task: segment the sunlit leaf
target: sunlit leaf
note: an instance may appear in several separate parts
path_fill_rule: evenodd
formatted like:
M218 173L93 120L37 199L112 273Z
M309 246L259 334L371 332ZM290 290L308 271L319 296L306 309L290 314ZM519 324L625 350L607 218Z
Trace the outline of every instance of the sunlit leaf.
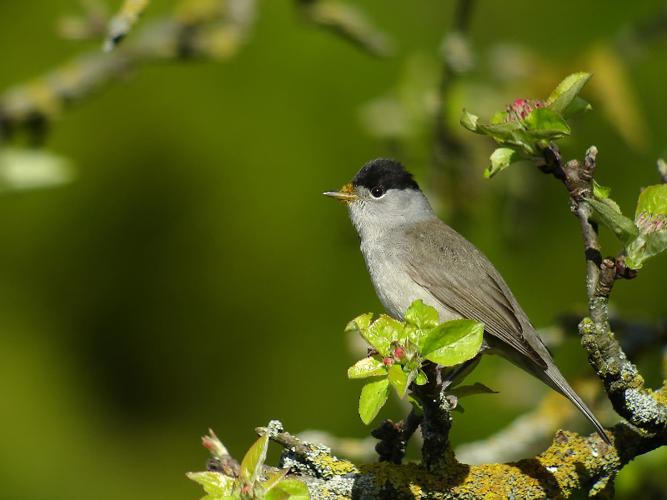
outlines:
M284 479L264 496L264 500L309 500L310 496L307 486L301 481L294 479Z
M405 321L412 324L421 329L425 329L432 328L438 325L439 321L439 316L435 308L424 304L422 300L415 300L406 311L404 317Z
M473 132L479 133L477 126L479 117L470 113L464 109L460 120L461 125L465 128Z
M490 157L490 164L485 171L483 175L487 178L490 178L507 167L512 163L518 160L520 156L518 152L515 149L502 147L504 148L497 148Z
M265 493L267 493L270 491L281 482L289 471L290 469L286 468L280 470L276 472L267 474L267 479L261 483L261 485Z
M453 366L471 359L477 355L482 344L484 328L483 324L473 320L461 319L446 322L431 332L425 340L422 352L427 359L444 366Z
M269 437L265 434L258 439L250 448L245 455L240 465L240 478L245 482L252 485L258 478L265 460L268 448L269 441Z
M639 232L638 236L626 246L626 263L630 268L638 269L642 267L645 260L667 250L667 183L646 187L640 194L636 209L635 222Z
M354 332L355 333L360 333L366 330L370 325L373 317L373 313L367 313L360 315L348 323L345 329L346 333Z
M348 369L347 375L349 379L358 379L376 376L385 375L387 374L387 369L382 361L377 359L374 357L367 357L360 360Z
M234 480L217 472L191 472L186 474L188 478L196 482L202 486L204 490L212 499L217 498L222 498L231 494Z
M564 111L571 105L582 89L591 77L591 73L579 72L568 76L562 81L559 84L546 101L547 107L558 113L564 114Z
M372 422L386 402L389 394L390 384L386 377L376 381L366 383L362 389L359 401L359 414L363 423L367 425Z
M552 139L565 136L570 134L570 128L567 123L561 115L549 108L537 108L530 112L524 120L530 134L537 138Z
M427 376L423 370L419 369L415 378L415 384L418 385L424 385L429 382Z
M405 396L409 384L407 375L400 364L395 364L390 366L388 370L388 379L390 383L397 393L400 398L402 398Z
M374 348L383 356L389 356L390 346L392 342L400 338L403 328L402 323L386 315L382 315L377 319L364 331L360 331L361 336Z

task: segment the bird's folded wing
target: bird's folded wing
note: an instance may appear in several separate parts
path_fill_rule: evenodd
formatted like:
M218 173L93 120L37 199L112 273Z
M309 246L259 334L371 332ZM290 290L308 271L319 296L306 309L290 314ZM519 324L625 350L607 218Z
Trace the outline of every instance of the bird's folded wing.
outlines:
M485 269L481 264L487 258L463 238L452 230L454 234L449 236L457 240L452 248L449 237L447 242L448 246L444 246L428 237L422 240L425 245L414 245L407 258L407 270L413 280L425 289L447 308L456 312L465 318L472 319L483 323L487 332L505 343L543 368L547 367L546 362L526 340L523 333L525 327L532 328L529 321L514 299L506 285L489 262L490 270ZM461 253L469 254L464 257Z

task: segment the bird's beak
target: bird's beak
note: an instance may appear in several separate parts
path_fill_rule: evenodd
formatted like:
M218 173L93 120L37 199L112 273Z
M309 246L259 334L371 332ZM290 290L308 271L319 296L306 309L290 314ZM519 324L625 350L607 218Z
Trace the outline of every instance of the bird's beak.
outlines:
M355 201L358 197L354 192L354 187L349 183L341 187L340 191L332 191L322 193L326 196L331 197L347 204Z

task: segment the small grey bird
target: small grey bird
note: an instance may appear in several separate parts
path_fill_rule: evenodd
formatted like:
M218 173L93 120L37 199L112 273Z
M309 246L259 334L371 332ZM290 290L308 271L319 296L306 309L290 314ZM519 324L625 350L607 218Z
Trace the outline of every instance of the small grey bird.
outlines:
M571 401L595 427L603 441L610 442L602 426L561 374L547 348L501 276L490 261L471 243L437 217L412 176L399 162L388 159L376 159L364 165L351 182L338 191L323 193L344 202L361 241L360 247L378 297L389 314L399 320L413 301L419 299L438 310L441 322L459 318L475 319L485 325L484 343L480 353L497 353L539 379Z

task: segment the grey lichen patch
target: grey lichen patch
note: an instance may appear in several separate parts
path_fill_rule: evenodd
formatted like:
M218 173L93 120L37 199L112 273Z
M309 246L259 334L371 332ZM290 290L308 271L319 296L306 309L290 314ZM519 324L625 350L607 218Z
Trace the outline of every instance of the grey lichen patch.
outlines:
M304 443L306 450L300 449L298 453L294 448L285 449L281 458L280 467L287 467L300 474L317 478L328 479L358 472L358 468L352 463L346 460L339 459L331 454L331 449L323 445L319 445L308 443Z
M633 423L643 428L646 427L665 428L667 425L667 406L661 404L649 393L634 388L630 388L625 391L624 395L626 403L634 418Z

